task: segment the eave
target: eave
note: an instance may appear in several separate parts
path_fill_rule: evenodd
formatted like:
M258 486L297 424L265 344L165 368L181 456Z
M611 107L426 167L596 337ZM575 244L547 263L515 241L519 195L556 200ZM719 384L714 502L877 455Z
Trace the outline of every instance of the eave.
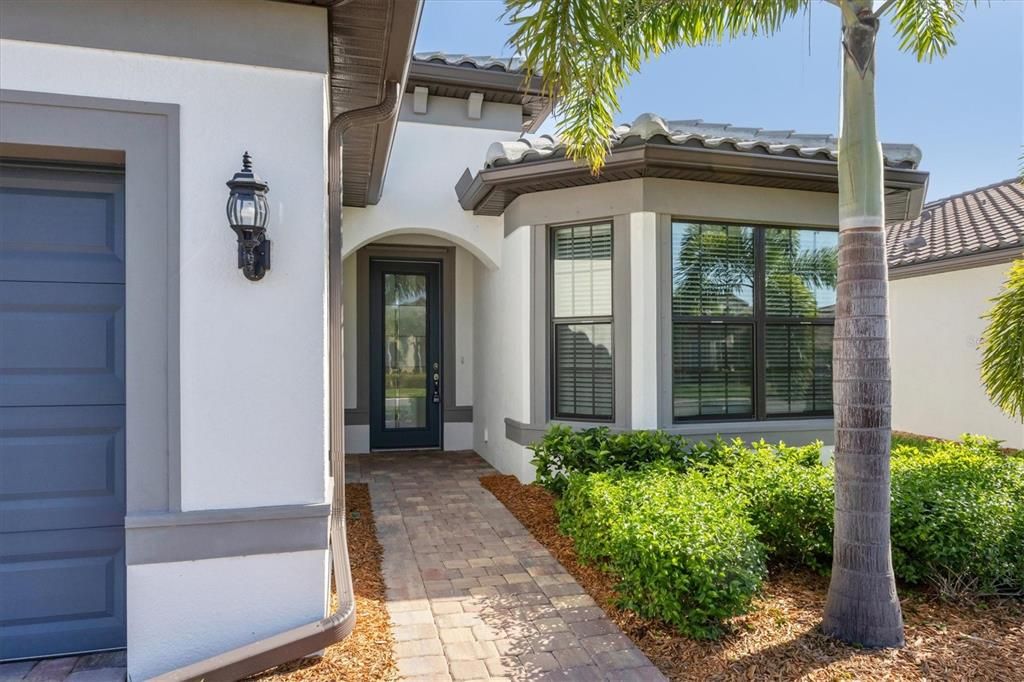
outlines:
M422 0L352 0L329 7L328 15L330 38L330 100L332 117L345 111L374 105L383 98L385 83L389 81L405 82L422 8ZM378 124L352 129L345 134L342 164L344 206L361 206L378 203L381 195L397 121L396 116Z
M563 158L514 164L485 169L474 175L467 169L455 186L461 207L478 215L500 216L515 198L523 194L639 178L664 178L822 192L838 193L838 164L834 161L681 146L649 142L611 150L600 175L594 177L586 165ZM908 220L919 214L922 209L929 173L915 169L890 167L885 169L886 213L888 221Z
M551 112L552 100L543 95L541 79L536 76L528 77L521 73L490 69L480 69L433 62L413 61L409 69L406 92L412 92L416 86L427 87L429 95L464 99L472 92L482 93L486 102L517 104L523 106L524 132L535 132Z

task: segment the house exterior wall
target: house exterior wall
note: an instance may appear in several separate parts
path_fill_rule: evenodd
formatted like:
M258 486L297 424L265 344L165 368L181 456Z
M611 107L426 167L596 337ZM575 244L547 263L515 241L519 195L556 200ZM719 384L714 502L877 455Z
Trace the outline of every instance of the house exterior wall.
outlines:
M310 550L253 557L225 557L206 560L153 564L129 567L127 603L144 603L146 608L136 608L129 613L129 668L132 679L143 680L191 661L200 660L314 620L325 612L325 592L316 588L323 584L328 560L323 551Z
M0 41L0 81L5 89L108 100L114 103L155 102L177 106L174 155L178 223L174 227L180 268L170 276L176 295L177 338L168 340L177 350L178 403L167 408L180 413L167 461L172 489L159 508L139 502L140 489L128 489L128 671L136 680L322 616L326 606L327 425L326 322L326 126L327 122L326 11L315 7L220 0L214 3L69 3L68 12L94 7L78 35L89 37L84 46L41 41L62 39L60 32L19 41L9 22ZM235 240L224 215L228 181L246 149L253 154L256 171L271 184L269 235L273 242L273 269L257 284L246 281L237 268ZM280 545L296 508L324 529L322 539L300 551ZM178 54L146 54L145 43L117 44L133 25L150 25L156 20L163 35L159 45L174 46ZM257 25L289 24L260 58L252 58L251 35L234 20L240 14ZM194 539L210 524L221 524L224 547L214 557ZM127 339L129 359L148 332L136 327L129 307ZM62 3L12 3L22 22L36 4L46 13ZM125 162L129 193L143 160L128 154ZM134 239L130 219L127 225L128 261L146 247ZM132 396L129 392L128 467L133 467ZM310 57L310 62L280 61L299 53ZM191 551L206 555L188 561Z
M453 187L465 169L478 167L490 143L499 140L515 140L520 133L503 129L508 117L504 109L519 111L519 106L484 102L484 115L495 109L494 128L462 126L461 121L444 119L449 122L423 122L407 109L410 97L406 96L393 144L384 190L379 203L365 208L345 207L343 215L344 235L343 254L347 257L365 245L393 235L428 235L438 237L464 248L493 269L500 264L502 230L500 218L474 215L461 209ZM451 105L449 98L430 99L439 107L441 102ZM465 101L455 100L455 105L465 106Z
M981 317L991 308L991 299L999 293L1005 280L1009 263L993 265L894 280L890 282L890 310L893 394L893 425L894 429L943 438L956 438L966 432L987 435L1004 441L1007 447L1024 448L1024 425L1006 416L988 400L980 379L981 351L977 348L986 323Z
M536 350L531 340L532 328L530 322L534 305L532 281L536 275L536 260L533 256L535 234L542 231L541 227L525 226L503 239L502 268L492 271L478 262L475 275L476 298L475 317L476 326L475 343L478 356L481 360L474 375L474 449L501 472L513 474L523 481L533 480L534 474L530 454L523 445L506 437L506 418L529 423L531 410L531 397L535 363L544 359L535 357Z
M452 368L453 384L444 390L454 390L454 406L475 409L477 390L474 370L476 366L477 293L475 285L476 269L498 270L503 254L503 228L501 218L474 215L460 208L453 187L463 170L477 166L488 146L494 141L516 139L522 117L520 106L485 102L479 121L466 117L467 101L441 97L429 97L426 115L412 112L411 96L404 97L382 198L378 204L361 208L345 206L343 216L346 321L344 333L345 359L346 452L355 453L370 451L369 427L366 422L366 366L360 362L366 331L359 326L367 319L357 311L368 298L360 279L359 253L368 247L395 248L411 253L419 249L453 248L454 290L449 314L454 313ZM471 449L474 445L473 422L446 418L442 440L446 450Z
M506 210L501 266L496 272L478 266L476 278L476 357L499 360L478 363L475 373L474 448L498 469L529 482L534 476L528 444L537 441L554 420L583 428L597 423L550 419L549 397L548 236L551 225L612 221L615 246L613 270L616 418L606 425L614 430L661 429L695 440L736 437L802 444L818 440L829 446L833 441L832 418L815 418L673 423L671 415L671 293L670 234L672 218L805 227L837 228L837 212L834 194L657 179L631 180L519 196Z

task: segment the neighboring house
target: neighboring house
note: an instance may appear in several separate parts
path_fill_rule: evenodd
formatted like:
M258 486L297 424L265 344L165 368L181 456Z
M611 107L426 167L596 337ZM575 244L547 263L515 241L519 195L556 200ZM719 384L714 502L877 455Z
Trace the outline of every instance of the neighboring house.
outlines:
M603 175L566 160L561 144L534 135L552 104L514 60L411 54L420 7L404 0L285 2L227 0L126 3L115 0L6 0L0 4L0 409L0 659L127 647L130 674L138 680L316 619L328 605L329 449L363 452L378 449L474 449L502 471L532 479L529 446L554 422L628 429L663 428L695 438L725 436L831 442L831 349L837 215L835 138L644 116L615 130ZM267 199L273 268L257 283L243 277L223 206L245 149L271 189ZM345 133L343 159L344 240L331 252L328 129L333 114L386 101L390 81L404 92L397 114ZM913 145L885 145L887 214L898 222L918 217L928 181Z
M980 376L981 352L978 345L987 322L983 319L1006 280L1010 262L1024 256L1024 186L1015 178L928 203L916 219L889 226L888 242L893 380L893 427L903 431L952 439L966 432L984 434L1004 441L1007 447L1024 448L1024 424L1002 413L987 397Z

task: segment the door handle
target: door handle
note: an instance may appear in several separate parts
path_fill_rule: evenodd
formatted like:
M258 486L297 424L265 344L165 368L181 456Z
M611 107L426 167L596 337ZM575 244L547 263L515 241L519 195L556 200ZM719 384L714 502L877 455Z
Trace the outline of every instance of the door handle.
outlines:
M433 403L440 403L440 380L439 363L433 363L433 384L434 388L433 393Z

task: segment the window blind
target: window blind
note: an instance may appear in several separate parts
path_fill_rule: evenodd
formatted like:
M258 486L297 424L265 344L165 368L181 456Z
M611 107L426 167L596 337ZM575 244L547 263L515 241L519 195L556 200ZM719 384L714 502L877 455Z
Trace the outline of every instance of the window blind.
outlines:
M552 375L554 416L567 419L612 420L614 415L614 381L612 305L612 229L609 223L553 228L551 243L551 293L553 364Z

